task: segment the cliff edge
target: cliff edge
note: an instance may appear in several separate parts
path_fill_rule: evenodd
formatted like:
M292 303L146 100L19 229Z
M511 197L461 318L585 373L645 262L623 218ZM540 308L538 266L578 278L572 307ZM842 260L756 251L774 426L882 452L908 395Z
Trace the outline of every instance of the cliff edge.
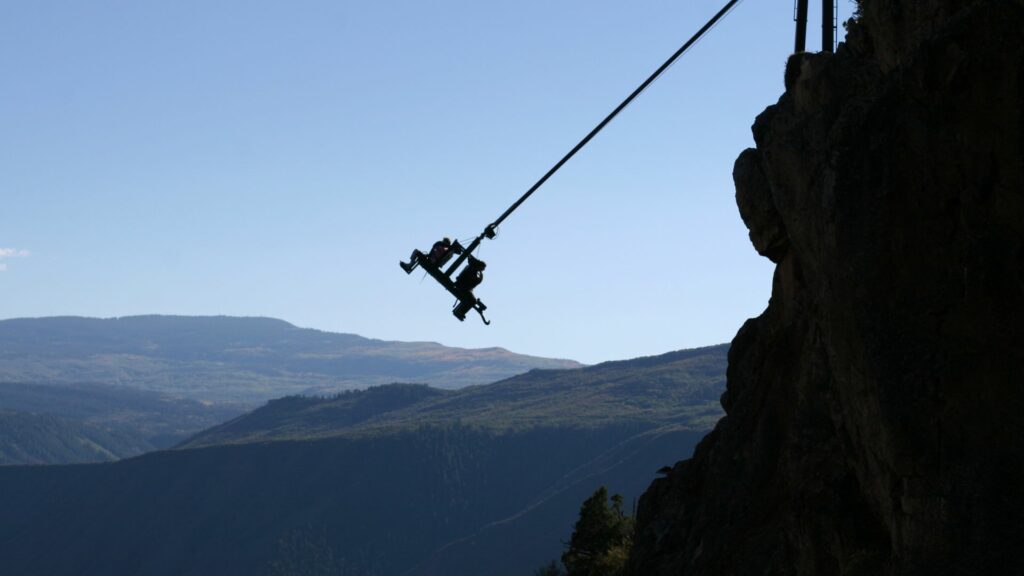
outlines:
M756 250L776 263L771 301L762 315L745 323L732 343L723 405L727 414L687 461L677 463L667 477L655 480L640 501L630 573L638 575L843 575L1024 574L1024 68L1024 0L862 0L860 14L835 54L796 54L787 65L785 94L758 117L753 127L756 148L742 152L734 169L738 205Z

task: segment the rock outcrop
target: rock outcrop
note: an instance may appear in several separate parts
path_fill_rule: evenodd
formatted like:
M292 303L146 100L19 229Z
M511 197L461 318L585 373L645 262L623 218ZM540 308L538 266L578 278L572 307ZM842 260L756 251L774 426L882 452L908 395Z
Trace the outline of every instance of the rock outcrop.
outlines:
M743 152L734 166L738 205L756 250L777 264L769 308L740 328L729 354L728 387L721 400L727 414L689 460L678 463L667 477L655 481L640 501L632 575L847 575L1024 574L1024 78L1024 3L1020 0L862 0L860 14L835 54L797 54L788 63L786 94L757 118L753 130L757 147Z

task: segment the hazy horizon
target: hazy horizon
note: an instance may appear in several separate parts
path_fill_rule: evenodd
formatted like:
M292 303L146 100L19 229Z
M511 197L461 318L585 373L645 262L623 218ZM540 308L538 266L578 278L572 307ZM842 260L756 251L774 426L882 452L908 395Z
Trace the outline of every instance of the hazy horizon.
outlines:
M416 341L383 339L370 334L364 334L347 331L328 330L315 326L306 326L292 322L285 318L255 315L247 316L217 314L211 315L163 314L139 314L118 316L102 317L74 315L36 316L23 316L0 318L0 322L15 320L34 320L64 318L79 318L91 320L115 320L125 318L148 317L229 318L258 319L281 321L300 329L308 329L337 334L347 334L384 342L429 343L438 344L451 348L481 349L486 348L501 348L513 353L526 354L517 350L498 345L490 347L469 347L453 346L441 341L431 340ZM662 351L635 357L602 359L595 362L584 362L574 358L564 357L543 356L550 359L575 361L586 366L621 360L629 360L649 356L658 356L666 353L684 350L705 348L728 344L728 342L715 342L696 346Z

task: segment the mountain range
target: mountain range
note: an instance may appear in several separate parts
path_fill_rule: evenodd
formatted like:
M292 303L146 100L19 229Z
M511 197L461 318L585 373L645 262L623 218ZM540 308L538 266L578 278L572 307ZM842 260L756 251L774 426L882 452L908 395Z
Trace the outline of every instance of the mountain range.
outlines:
M175 445L195 433L245 413L272 398L296 394L321 395L397 382L415 382L450 389L496 381L537 368L575 368L580 363L519 355L500 348L468 350L424 342L389 342L353 335L298 328L283 321L265 318L137 316L109 319L63 317L0 320L0 429L0 464L70 463L113 460Z
M580 368L581 363L521 355L499 348L472 349L454 348L431 342L392 342L298 327L281 320L253 317L134 316L106 319L63 317L0 320L0 381L60 384L91 382L137 388L209 403L257 403L291 394L322 394L397 382L415 382L451 389L494 382L536 368Z
M719 346L567 370L535 370L494 384L447 391L420 385L388 385L321 398L286 397L196 436L175 448L107 464L0 468L0 556L11 573L80 574L344 574L349 576L525 574L559 556L582 500L602 484L632 500L648 485L660 467L686 455L720 415L718 400L724 385L727 346Z

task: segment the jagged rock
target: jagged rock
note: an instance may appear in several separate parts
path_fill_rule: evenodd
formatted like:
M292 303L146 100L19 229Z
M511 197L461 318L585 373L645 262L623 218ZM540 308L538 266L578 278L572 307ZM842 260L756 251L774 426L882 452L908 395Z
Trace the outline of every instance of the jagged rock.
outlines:
M740 328L730 351L724 418L689 459L653 483L639 503L636 541L629 568L635 575L840 575L1024 574L1024 78L1024 3L1019 0L862 0L863 13L836 54L800 55L788 66L787 92L758 118L753 128L757 148L743 152L735 165L737 203L756 250L777 263L769 308Z
M788 240L782 220L774 206L771 195L771 188L762 170L760 157L756 149L748 149L742 153L735 163L733 175L737 191L736 198L740 213L750 232L750 239L758 253L778 263L788 250Z

